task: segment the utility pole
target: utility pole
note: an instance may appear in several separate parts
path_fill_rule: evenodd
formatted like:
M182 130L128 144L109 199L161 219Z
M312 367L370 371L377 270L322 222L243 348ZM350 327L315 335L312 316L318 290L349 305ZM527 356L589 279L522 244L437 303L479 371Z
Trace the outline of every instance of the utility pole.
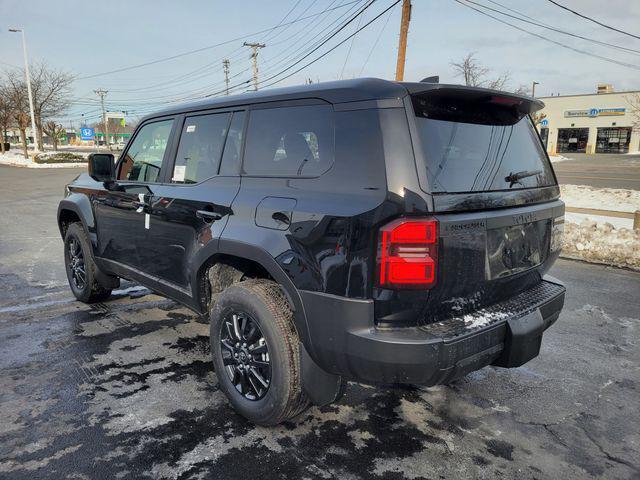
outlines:
M265 44L244 42L243 45L252 48L252 53L251 57L253 62L253 76L254 90L257 91L258 89L258 66L257 61L258 49L263 48L266 46Z
M10 32L15 33L21 33L22 37L23 50L25 70L25 74L26 78L28 95L30 110L31 127L34 140L34 153L39 153L38 142L36 127L34 108L33 98L31 84L30 79L29 66L25 36L24 29L9 29ZM24 147L26 152L26 144Z
M228 59L224 59L222 63L223 63L223 68L225 79L225 84L226 86L225 91L225 95L229 95L229 72L230 62Z
M109 150L111 150L108 135L108 125L106 116L106 112L104 102L104 97L107 95L108 91L103 89L98 89L93 92L100 96L101 102L102 113L103 121L104 128L105 142Z
M403 81L404 77L405 60L407 43L407 37L411 14L411 0L403 0L400 33L397 58L397 62L395 80L398 81Z
M535 89L536 85L540 84L538 83L540 82L533 81L532 84L532 97L536 98L535 97Z

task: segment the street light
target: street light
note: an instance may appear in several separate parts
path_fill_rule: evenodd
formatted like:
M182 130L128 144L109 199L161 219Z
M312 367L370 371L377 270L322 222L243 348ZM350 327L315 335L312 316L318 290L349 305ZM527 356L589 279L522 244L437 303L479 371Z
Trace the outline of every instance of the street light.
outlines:
M34 138L34 153L39 153L37 138L35 118L34 109L33 98L30 79L29 68L25 36L24 29L14 29L9 29L9 32L18 33L18 32L22 34L22 39L24 59L25 71L27 86L30 110L31 126L32 133Z
M532 86L532 97L535 97L535 89L536 85L539 85L539 82L533 81Z

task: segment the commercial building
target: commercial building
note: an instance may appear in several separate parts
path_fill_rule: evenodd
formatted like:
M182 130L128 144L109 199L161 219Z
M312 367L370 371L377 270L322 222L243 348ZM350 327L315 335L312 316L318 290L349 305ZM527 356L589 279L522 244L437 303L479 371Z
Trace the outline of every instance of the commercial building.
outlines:
M633 153L640 152L640 114L638 110L640 103L640 91L615 92L610 84L599 84L596 93L586 94L539 97L546 105L542 112L545 116L538 126L543 141L549 153Z

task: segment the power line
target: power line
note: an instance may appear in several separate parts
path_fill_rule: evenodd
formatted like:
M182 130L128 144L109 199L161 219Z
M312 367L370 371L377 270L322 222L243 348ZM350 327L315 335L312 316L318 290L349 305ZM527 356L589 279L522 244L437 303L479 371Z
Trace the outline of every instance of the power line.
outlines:
M344 71L348 62L351 53L355 40L355 36L354 36L349 46L340 74L340 78L342 79L343 77ZM360 15L358 22L356 26L356 30L360 27L362 20L364 17L364 15Z
M122 100L122 103L142 105L156 105L164 103L175 103L204 97L200 94L204 94L213 87L223 82L215 82L214 84L208 85L177 97L173 94L148 97L142 101L138 101ZM290 41L290 47L301 49L309 45L313 48L319 47L347 25L349 23L344 23L334 30L325 35L323 30L320 34L315 36L301 46L296 41ZM269 71L274 70L280 65L292 58L298 57L307 52L303 51L295 54L284 59L272 68L268 69ZM230 91L244 87L252 81L250 79L241 82L230 87ZM330 28L338 20L354 9L353 5L348 11L342 14L326 28ZM241 73L250 69L249 67L243 71L229 78L239 77ZM281 56L291 48L287 48L274 58ZM323 34L325 37L314 43L315 39ZM349 21L349 22L356 18L359 13L357 12ZM295 37L298 34L294 34L291 38ZM364 0L358 0L357 4ZM168 100L162 103L161 100ZM213 95L218 95L218 91Z
M268 32L276 28L282 28L288 25L314 17L326 12L326 10L317 14L310 15L306 17L282 24L278 27L272 27L255 32L243 35L230 40L188 51L178 54L138 64L90 75L77 78L79 80L94 78L100 76L108 75L139 68L176 59L182 57L190 55L221 46L237 42L251 36L253 36ZM358 2L360 0L352 0L352 1L341 4L333 8L333 10Z
M452 0L463 6L471 9L483 15L523 32L534 36L540 39L581 54L585 55L615 64L638 70L640 70L640 66L620 61L573 47L551 39L498 18L474 7L460 0Z
M630 33L608 25L601 22L593 18L580 13L565 6L553 0L547 0L551 3L563 9L572 13L573 14L590 21L608 29L630 36L637 39L640 39L640 36Z
M347 37L330 49L310 62L301 67L297 70L282 78L265 86L266 87L273 85L282 81L294 75L327 55L343 44L361 31L365 29L370 25L391 9L403 0L396 0L393 4L384 10L363 26Z
M308 53L288 67L260 82L261 84L274 79L297 65L324 45L332 38L352 22L377 0L370 0L364 7L338 28L332 33L322 40L320 44L316 46ZM272 82L265 86L267 87L280 82L290 77L310 65L316 62L336 49L379 18L402 0L396 0L392 5L383 11L362 27L344 39L329 50L295 71L286 76ZM181 101L192 100L214 97L222 94L225 90L220 91L207 94L199 97L175 99L167 102L153 102L154 107L137 109L128 109L133 114L142 114L149 111L157 110L159 103L165 104L173 104ZM251 78L240 83L231 86L230 89L245 86L251 82Z
M359 76L361 76L371 56L383 34L388 24L391 17L392 17L393 12L391 9L379 33L368 54L364 63L363 64L359 73Z
M464 0L464 1L505 16L533 25L566 35L595 43L604 46L606 46L636 54L640 54L640 50L625 47L601 41L562 30L547 24L541 23L532 18L512 9L506 7L494 1L488 0L492 3L499 5L523 17L529 18L530 20L525 19L476 2L472 0Z

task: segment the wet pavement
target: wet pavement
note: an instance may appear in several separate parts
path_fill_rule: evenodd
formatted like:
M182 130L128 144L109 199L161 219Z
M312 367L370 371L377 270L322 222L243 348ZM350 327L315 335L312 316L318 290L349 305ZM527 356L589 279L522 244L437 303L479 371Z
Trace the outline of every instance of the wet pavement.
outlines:
M545 334L541 355L519 369L486 368L445 387L381 389L351 383L344 398L335 405L309 410L293 421L276 428L255 427L233 412L220 392L209 359L207 321L179 305L127 282L106 302L89 306L75 301L67 287L62 266L62 244L55 225L55 208L64 186L78 171L35 171L0 167L0 203L7 210L0 218L0 430L0 478L100 479L107 478L193 479L198 478L354 478L396 479L475 478L640 478L640 350L640 273L563 260L551 272L566 283L568 292L565 309L557 323Z

